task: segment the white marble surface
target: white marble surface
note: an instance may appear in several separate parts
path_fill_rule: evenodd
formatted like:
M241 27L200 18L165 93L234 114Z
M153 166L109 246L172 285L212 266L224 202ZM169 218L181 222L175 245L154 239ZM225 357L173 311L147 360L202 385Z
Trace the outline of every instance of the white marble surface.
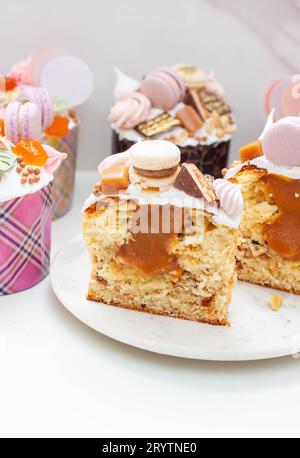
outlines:
M80 167L86 169L95 167L99 160L110 152L110 132L106 118L112 99L114 76L113 67L117 66L133 76L138 77L159 65L183 61L197 63L207 69L213 68L227 90L227 96L237 114L239 131L234 141L232 155L236 153L238 147L254 138L261 132L264 122L262 103L264 92L273 79L283 74L299 73L300 30L299 26L300 12L300 0L188 0L175 2L171 0L112 0L105 2L94 0L83 2L52 0L51 7L47 11L47 20L45 25L45 5L39 0L28 0L24 2L18 0L0 1L2 15L1 30L1 71L5 72L11 64L37 47L54 44L67 48L87 61L95 74L96 86L94 97L80 110L82 122L80 157ZM16 29L21 39L16 40Z
M220 327L153 315L110 306L87 300L86 296L90 273L90 259L80 236L72 240L60 250L53 261L51 271L51 284L56 295L62 304L75 316L84 323L105 335L132 346L162 354L186 358L215 361L236 361L259 360L290 355L298 357L300 350L300 296L280 292L284 304L278 313L271 312L268 303L274 293L272 289L240 282L236 283L229 312L230 327Z
M117 437L243 437L248 436L299 437L299 394L300 360L287 357L268 361L227 363L204 362L157 355L121 344L94 331L80 322L64 309L51 290L50 281L47 279L34 289L17 295L0 299L0 436ZM80 208L95 179L95 174L79 173L77 177L76 198L72 212L54 224L54 253L80 231Z

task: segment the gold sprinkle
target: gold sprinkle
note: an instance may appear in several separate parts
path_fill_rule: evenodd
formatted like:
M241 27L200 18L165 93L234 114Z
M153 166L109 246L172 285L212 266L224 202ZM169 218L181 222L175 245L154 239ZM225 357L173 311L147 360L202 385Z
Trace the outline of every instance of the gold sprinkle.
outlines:
M300 196L300 194L299 193L295 193L295 198L299 198Z

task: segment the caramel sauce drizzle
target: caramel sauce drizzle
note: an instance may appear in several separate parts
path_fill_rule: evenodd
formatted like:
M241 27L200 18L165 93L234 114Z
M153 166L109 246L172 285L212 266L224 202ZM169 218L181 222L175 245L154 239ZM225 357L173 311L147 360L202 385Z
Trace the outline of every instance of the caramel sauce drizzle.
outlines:
M144 205L138 210L140 215L144 212L148 213L146 220L146 226L132 234L132 238L125 244L121 246L118 255L122 259L122 263L128 267L133 268L147 276L159 275L165 273L176 270L179 268L176 256L171 253L171 247L177 240L178 227L176 227L176 211L180 211L184 210L169 206L170 211L167 225L168 228L166 232L164 214L161 206ZM153 207L157 208L153 211ZM155 227L155 233L153 230Z
M264 229L268 244L274 251L284 258L292 260L300 260L300 180L291 179L280 175L269 174L263 178L267 194L271 195L279 211L272 222L266 223Z

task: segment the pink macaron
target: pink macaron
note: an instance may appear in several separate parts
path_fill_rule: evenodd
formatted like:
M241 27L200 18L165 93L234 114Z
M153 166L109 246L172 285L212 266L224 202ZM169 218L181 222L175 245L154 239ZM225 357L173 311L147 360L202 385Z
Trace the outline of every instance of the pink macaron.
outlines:
M40 140L42 133L41 113L37 105L32 103L28 102L23 105L19 102L12 102L7 106L4 119L5 135L13 144L17 144L20 140Z
M277 165L289 167L300 167L300 118L291 116L283 118L272 125L265 133L262 139L262 146L264 154L268 160Z
M19 101L24 102L31 102L37 105L41 112L42 122L42 126L43 130L47 129L53 122L54 116L54 112L52 100L49 93L46 88L37 87L23 86L20 91Z
M42 133L42 124L41 113L39 109L36 104L28 102L20 106L18 119L19 133L19 140L40 140Z
M20 106L21 108L21 103L16 101L16 102L9 103L6 108L4 120L4 123L5 135L12 143L17 144L19 140L19 121L18 121Z
M172 109L178 103L183 100L185 92L185 86L183 81L176 71L169 67L162 67L148 74L143 80L141 86L141 92L149 98L153 106L153 107L168 110Z
M300 116L300 79L292 81L285 89L282 95L281 106L282 111L284 116Z

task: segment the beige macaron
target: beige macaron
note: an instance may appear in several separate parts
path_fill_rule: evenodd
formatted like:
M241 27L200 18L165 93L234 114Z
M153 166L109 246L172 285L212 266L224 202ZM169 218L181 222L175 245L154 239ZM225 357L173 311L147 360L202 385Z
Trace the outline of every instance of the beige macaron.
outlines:
M129 150L131 161L133 166L139 169L153 171L166 170L178 166L180 162L180 149L173 143L163 140L149 140L135 143Z
M172 186L178 173L181 153L179 148L174 144L170 142L162 140L151 140L147 141L139 142L132 146L129 151L132 165L129 170L129 175L131 183L139 186L143 189L152 188L162 190L160 191L166 190Z

